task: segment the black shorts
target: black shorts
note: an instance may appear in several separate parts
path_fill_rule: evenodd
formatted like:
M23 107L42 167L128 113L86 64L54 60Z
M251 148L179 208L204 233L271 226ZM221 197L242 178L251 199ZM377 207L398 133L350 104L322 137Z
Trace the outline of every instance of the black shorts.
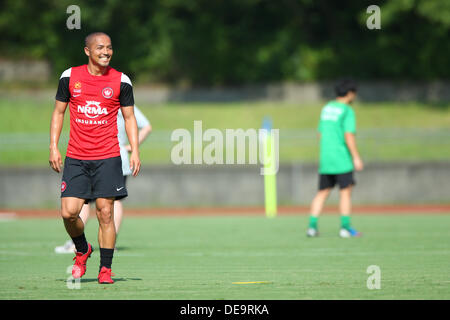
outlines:
M61 197L75 197L85 199L86 203L97 198L113 198L120 200L128 195L122 170L121 156L99 160L79 160L68 157L65 158L64 168L61 186Z
M319 177L319 190L325 190L323 189L333 188L336 184L337 183L341 189L347 188L347 187L355 185L356 183L353 177L353 171L351 172L340 174L320 174Z

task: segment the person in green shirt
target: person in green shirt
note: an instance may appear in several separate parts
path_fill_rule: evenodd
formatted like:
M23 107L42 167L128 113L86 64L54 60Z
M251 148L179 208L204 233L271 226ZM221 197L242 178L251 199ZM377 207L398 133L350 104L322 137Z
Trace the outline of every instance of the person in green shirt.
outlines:
M307 232L307 236L314 237L319 235L317 223L325 202L334 186L338 184L340 188L339 204L339 208L341 216L341 228L339 233L340 237L347 238L360 236L361 233L352 228L350 223L351 205L351 194L355 181L353 177L353 170L359 171L363 170L363 164L357 148L355 139L356 129L356 121L354 112L350 105L355 98L357 89L356 84L352 79L345 79L338 82L335 87L336 95L336 99L327 103L322 109L318 128L320 139L319 187L319 191L314 198L311 205L311 214Z

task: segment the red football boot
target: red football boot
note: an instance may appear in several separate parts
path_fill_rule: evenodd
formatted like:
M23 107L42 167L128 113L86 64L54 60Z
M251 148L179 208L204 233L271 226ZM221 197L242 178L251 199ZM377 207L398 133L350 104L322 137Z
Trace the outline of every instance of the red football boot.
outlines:
M94 251L91 245L88 242L88 252L84 254L80 252L76 252L76 255L73 260L75 260L74 267L73 265L72 271L72 275L74 279L76 279L80 278L85 274L86 270L86 263L87 259L91 256L92 252Z
M101 284L110 284L114 283L114 282L111 277L111 276L115 276L114 275L111 270L111 269L104 267L102 267L99 273L98 278L98 282Z

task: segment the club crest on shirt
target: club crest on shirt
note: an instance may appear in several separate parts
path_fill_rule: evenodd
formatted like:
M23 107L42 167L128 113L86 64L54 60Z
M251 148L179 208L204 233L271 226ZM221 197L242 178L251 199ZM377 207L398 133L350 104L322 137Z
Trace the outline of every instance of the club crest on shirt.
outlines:
M113 89L109 87L106 87L102 89L102 93L103 97L108 99L112 97L113 95Z

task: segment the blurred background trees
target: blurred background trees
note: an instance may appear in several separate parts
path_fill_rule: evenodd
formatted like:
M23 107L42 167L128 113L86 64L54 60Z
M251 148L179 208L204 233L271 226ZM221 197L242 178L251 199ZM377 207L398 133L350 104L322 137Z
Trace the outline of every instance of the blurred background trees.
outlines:
M129 74L137 81L209 86L290 81L322 81L350 74L360 79L384 79L425 81L450 78L450 1L434 0L414 0L370 1L350 0L340 1L318 0L159 0L152 1L144 0L123 1L119 0L94 1L80 0L75 2L71 0L2 0L0 4L0 57L8 59L45 59L51 63L56 78L67 67L87 62L82 49L85 36L94 31L104 31L112 37L115 54L112 65ZM375 3L381 7L381 30L369 30L366 26L366 7ZM67 6L77 4L81 10L81 30L67 30Z

